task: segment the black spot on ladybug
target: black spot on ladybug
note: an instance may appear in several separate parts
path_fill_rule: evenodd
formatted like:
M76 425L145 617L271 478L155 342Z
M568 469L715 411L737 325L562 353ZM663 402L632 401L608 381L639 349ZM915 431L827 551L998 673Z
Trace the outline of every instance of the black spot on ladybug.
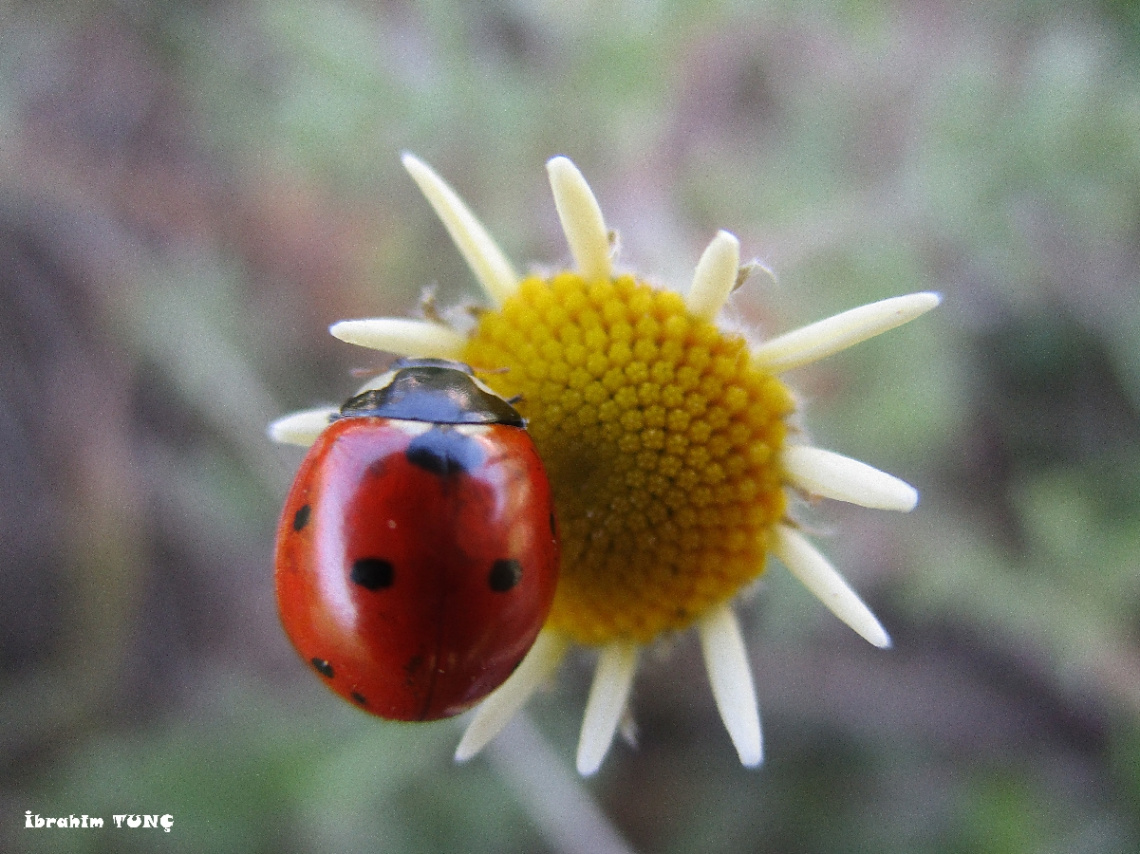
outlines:
M500 559L495 561L489 575L488 581L491 591L500 593L509 591L516 586L521 579L522 573L522 567L519 561L512 559Z
M305 527L309 520L311 513L311 505L305 504L296 511L293 518L292 524L294 532L299 532Z
M411 440L404 454L410 463L439 476L444 477L478 469L485 462L486 454L482 445L474 438L457 431L446 425L437 425Z
M405 684L410 687L415 686L422 677L426 662L422 655L414 655L404 664L405 678Z
M359 558L353 563L350 576L354 583L372 591L392 586L394 579L394 567L389 561L379 558L371 557Z
M334 677L334 670L330 663L326 660L318 658L312 658L311 661L312 666L323 676L330 679Z
M352 692L350 696L354 702L361 706L368 706L367 699L363 695L357 692Z

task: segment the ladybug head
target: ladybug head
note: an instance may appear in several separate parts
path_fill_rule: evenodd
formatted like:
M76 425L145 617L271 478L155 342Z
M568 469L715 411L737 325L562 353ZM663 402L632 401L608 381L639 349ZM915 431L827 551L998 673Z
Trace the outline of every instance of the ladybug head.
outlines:
M403 358L393 363L391 370L377 379L376 386L353 397L342 406L338 417L380 417L445 424L500 424L523 428L526 422L513 406L474 377L472 369L463 363L433 358Z

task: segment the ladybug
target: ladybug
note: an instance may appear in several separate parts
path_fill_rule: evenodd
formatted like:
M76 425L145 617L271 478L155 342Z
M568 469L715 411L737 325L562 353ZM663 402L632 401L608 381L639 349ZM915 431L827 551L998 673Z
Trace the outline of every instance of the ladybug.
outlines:
M560 553L550 488L543 466L518 410L478 381L469 366L441 359L403 359L372 388L348 400L307 453L286 501L277 532L275 575L281 622L296 649L332 691L367 711L387 719L415 721L443 719L465 711L505 681L531 647L550 610L557 581Z

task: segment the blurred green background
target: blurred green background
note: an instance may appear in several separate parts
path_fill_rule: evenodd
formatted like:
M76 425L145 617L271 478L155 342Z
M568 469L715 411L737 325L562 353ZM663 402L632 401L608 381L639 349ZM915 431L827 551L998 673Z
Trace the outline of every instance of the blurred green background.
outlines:
M0 849L17 851L382 852L1127 852L1140 850L1140 12L1134 1L711 2L226 0L3 3L0 16ZM398 162L401 150L415 150L461 191L519 266L566 260L542 164L556 152L576 159L622 238L624 263L679 288L716 228L729 228L779 279L754 278L733 300L736 317L766 335L878 298L933 288L946 303L918 322L793 376L814 441L895 472L922 489L922 505L910 517L826 504L806 515L822 545L886 622L896 648L870 649L777 568L742 612L764 717L768 760L758 772L741 769L717 716L692 636L646 658L633 693L640 745L617 744L597 778L579 783L571 766L592 661L583 653L485 756L459 768L450 763L459 725L386 725L335 701L296 660L275 619L270 560L274 519L300 454L268 443L264 425L285 411L344 398L381 357L331 340L326 325L347 317L406 314L433 283L443 305L478 298L473 279ZM174 830L24 830L25 810L45 816L171 813Z

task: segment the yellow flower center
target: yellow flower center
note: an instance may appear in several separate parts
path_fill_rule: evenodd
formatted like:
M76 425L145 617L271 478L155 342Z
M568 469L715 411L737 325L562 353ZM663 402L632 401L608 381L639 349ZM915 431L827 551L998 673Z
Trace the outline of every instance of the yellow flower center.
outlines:
M774 377L752 368L746 341L688 313L679 294L656 290L629 275L591 282L569 272L546 279L531 276L500 309L484 312L464 352L464 360L481 371L484 381L504 396L522 396L518 404L548 470L560 524L563 552L561 578L548 625L587 645L622 639L644 643L665 631L685 628L710 607L728 599L763 571L771 526L785 516L786 497L777 460L794 404L790 391Z

